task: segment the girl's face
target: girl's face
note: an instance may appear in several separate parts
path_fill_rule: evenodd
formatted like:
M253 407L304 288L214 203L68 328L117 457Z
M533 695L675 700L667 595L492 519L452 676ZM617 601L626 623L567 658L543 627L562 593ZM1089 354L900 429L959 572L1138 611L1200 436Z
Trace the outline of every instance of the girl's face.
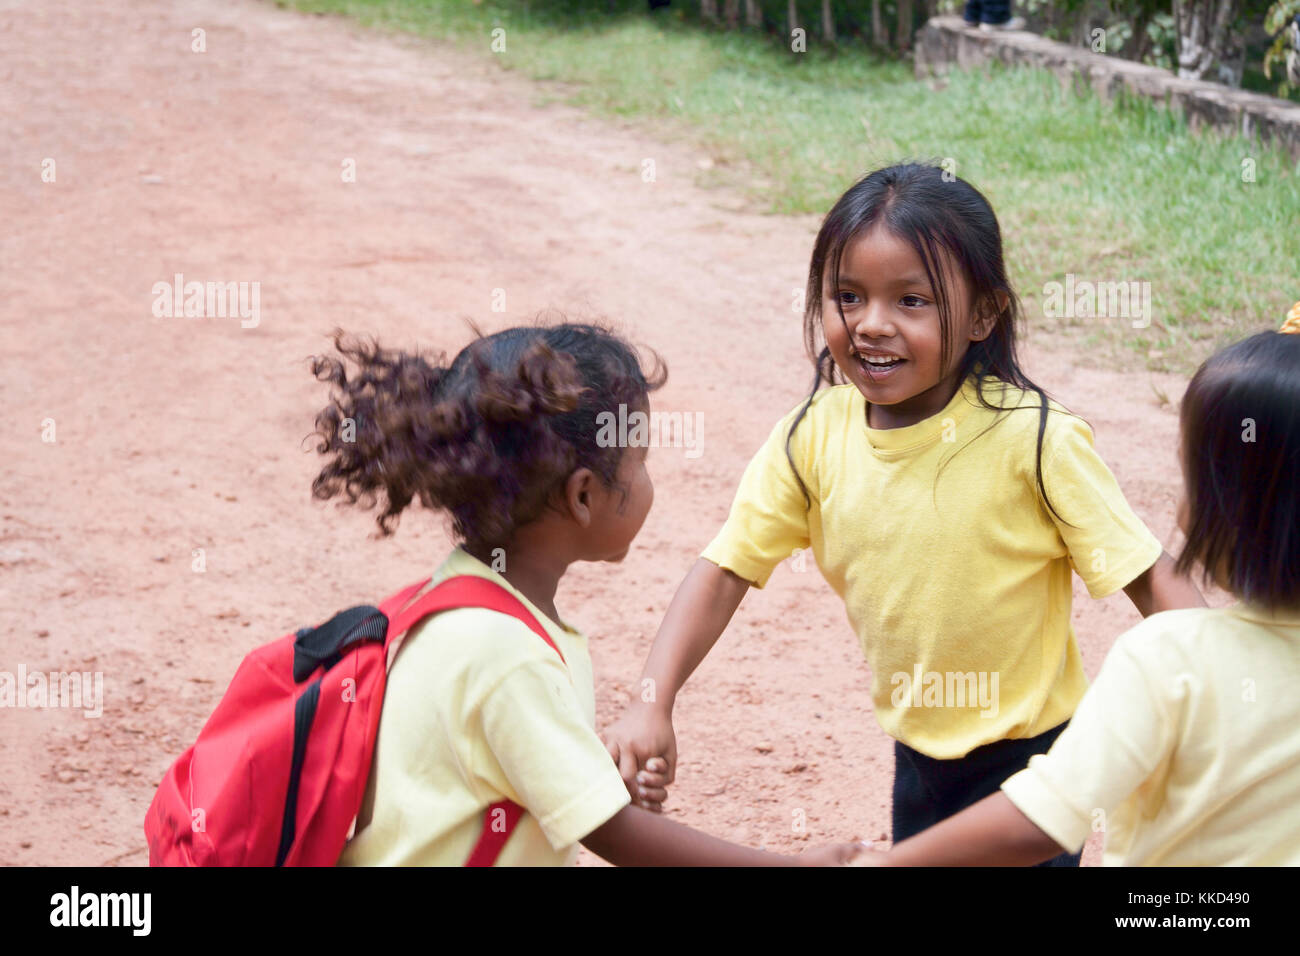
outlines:
M838 367L866 398L870 428L897 428L914 424L941 411L957 390L957 369L972 341L981 341L993 330L993 316L974 319L967 284L946 255L943 264L953 315L953 354L945 367L941 361L941 323L935 293L927 280L923 262L911 246L878 224L844 246L838 287L832 288L833 276L826 269L822 308L823 329L830 352Z
M626 448L621 458L618 473L618 482L627 490L626 498L619 489L601 489L600 499L596 504L592 525L591 560L614 562L622 561L643 524L653 503L654 490L647 468L648 446Z

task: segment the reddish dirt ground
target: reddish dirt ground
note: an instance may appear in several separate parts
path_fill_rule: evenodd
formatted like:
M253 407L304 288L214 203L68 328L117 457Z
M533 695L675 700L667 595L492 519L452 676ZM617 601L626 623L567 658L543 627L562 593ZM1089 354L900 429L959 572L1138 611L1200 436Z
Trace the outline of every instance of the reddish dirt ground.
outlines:
M791 295L802 283L816 222L754 214L738 196L696 186L697 151L563 106L537 104L540 89L485 58L254 3L136 1L124 8L50 0L0 12L0 157L3 352L0 511L3 669L102 671L103 717L62 709L0 712L0 864L140 865L147 861L140 822L160 775L196 734L244 654L258 643L431 571L449 544L439 519L409 515L395 539L373 540L369 516L311 502L308 489L318 463L304 440L325 394L306 369L334 326L375 333L388 344L456 349L468 341L467 317L491 331L553 307L573 316L603 315L666 358L672 374L655 407L704 415L700 458L667 447L651 454L657 505L622 565L578 565L562 583L557 606L591 634L601 726L618 715L675 586L724 518L742 469L778 417L798 401L810 378ZM851 837L888 836L891 744L871 716L866 669L840 606L818 575L782 568L765 591L750 594L729 631L681 696L676 717L682 766L669 805L675 818L736 841L782 850ZM1176 498L1175 411L1156 400L1152 381L1177 401L1180 380L1083 368L1072 354L1029 340L1030 373L1095 426L1098 445L1139 513L1169 546ZM260 324L246 330L236 318L155 318L152 287L179 272L188 280L260 282ZM1078 587L1074 619L1090 675L1115 637L1139 618L1123 594L1095 603ZM796 810L807 814L807 840L792 833ZM191 52L193 29L206 30L206 53ZM656 182L641 181L644 158L656 160ZM505 290L505 313L491 311L495 289ZM55 160L55 182L41 181L45 159ZM355 160L356 182L343 182L344 161ZM206 571L192 570L193 550L203 549Z

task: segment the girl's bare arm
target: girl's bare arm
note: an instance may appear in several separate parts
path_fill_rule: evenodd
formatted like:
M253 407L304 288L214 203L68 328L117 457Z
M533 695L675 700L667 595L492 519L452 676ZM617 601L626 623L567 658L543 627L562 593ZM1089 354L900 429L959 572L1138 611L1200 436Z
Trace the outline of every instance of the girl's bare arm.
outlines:
M583 846L607 861L619 866L806 866L846 864L860 851L857 844L835 844L808 850L795 857L747 848L713 837L634 806L627 806L582 841Z
M744 579L702 557L690 570L675 594L660 626L643 670L642 681L654 681L648 687L653 690L654 701L648 701L670 712L678 691L719 639L751 585Z
M661 624L642 673L639 690L622 716L604 731L602 738L636 804L657 811L666 795L664 788L675 780L676 744L671 718L676 695L683 684L716 643L751 584L706 559L699 559L680 585ZM666 766L647 769L647 762L661 756Z
M1173 609L1205 606L1204 598L1194 584L1187 578L1176 573L1174 560L1167 552L1162 552L1154 565L1123 588L1144 618L1158 612Z
M1028 819L1000 790L923 832L896 845L881 862L889 866L1031 866L1048 860L1066 851Z

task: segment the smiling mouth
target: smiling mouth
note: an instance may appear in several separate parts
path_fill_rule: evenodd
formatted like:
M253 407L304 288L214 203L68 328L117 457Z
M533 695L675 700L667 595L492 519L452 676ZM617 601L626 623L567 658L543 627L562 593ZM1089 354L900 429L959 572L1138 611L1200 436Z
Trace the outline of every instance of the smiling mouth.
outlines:
M877 379L899 367L907 361L896 356L884 356L874 355L869 357L861 352L852 352L853 357L861 370L871 379Z

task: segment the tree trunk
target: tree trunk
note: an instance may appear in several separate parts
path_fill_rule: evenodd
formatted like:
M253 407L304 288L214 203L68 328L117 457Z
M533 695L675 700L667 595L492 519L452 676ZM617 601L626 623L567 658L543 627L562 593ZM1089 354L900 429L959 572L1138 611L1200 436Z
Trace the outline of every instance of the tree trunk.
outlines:
M717 0L700 0L700 6L701 18L707 22L713 23L717 23L718 19L717 6Z
M1137 15L1133 27L1133 34L1135 45L1132 51L1131 60L1142 64L1150 50L1151 44L1149 33L1149 27L1151 20L1151 10L1144 6Z
M739 21L739 4L740 0L724 0L723 17L725 25L729 29L735 29Z
M797 17L796 0L788 0L787 11L788 31L792 34L795 29L799 26Z
M871 9L872 35L872 45L879 47L884 47L888 45L888 38L883 21L880 0L872 0Z
M898 0L897 4L898 10L898 23L896 37L897 49L901 52L907 52L911 46L913 35L913 0Z
M762 26L762 13L757 0L745 0L745 16L746 26L756 28Z
M1228 37L1228 29L1235 12L1236 0L1172 0L1177 44L1178 75L1183 78L1205 79L1222 59Z
M821 9L821 17L822 35L823 39L829 43L835 43L836 39L835 29L831 7L831 0L822 0Z

